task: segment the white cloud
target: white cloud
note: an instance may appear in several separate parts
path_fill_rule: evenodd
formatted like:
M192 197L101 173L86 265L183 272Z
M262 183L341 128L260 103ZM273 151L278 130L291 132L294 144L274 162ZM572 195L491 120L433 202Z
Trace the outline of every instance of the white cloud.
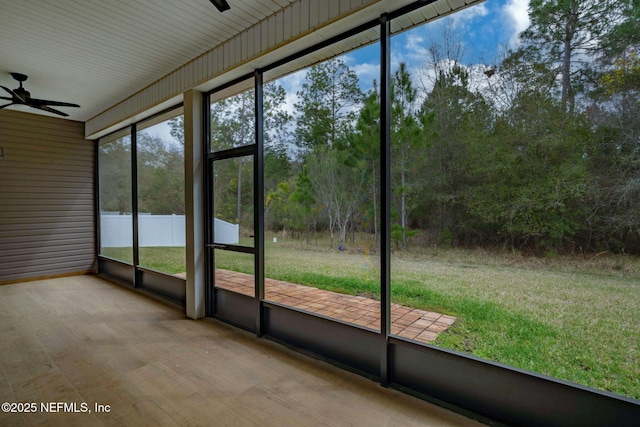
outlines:
M285 91L294 93L300 89L306 77L308 72L308 68L303 69L287 75L276 80L279 85L283 86Z
M392 44L391 68L393 72L399 68L400 63L405 63L408 69L412 75L428 61L431 56L428 47L430 43L427 39L430 35L429 30L433 28L419 27L401 35L402 43Z
M465 26L468 22L478 17L482 17L486 16L489 12L487 9L486 4L483 3L467 8L453 14L448 18L452 21L452 26L455 30Z
M509 46L514 47L518 45L519 43L518 35L529 27L530 21L528 11L528 6L529 0L509 0L502 9L502 13L506 16L507 20L512 26L514 33L509 42Z
M361 64L357 64L351 67L356 74L358 78L360 83L360 87L365 91L371 87L373 80L376 80L379 85L380 77L380 65L377 63L374 64L370 63L363 63Z
M412 31L407 34L405 51L410 58L418 60L419 59L424 61L428 56L428 49L427 44L425 38L422 33L423 31L429 34L431 34L427 32L432 28L424 27L419 27L416 31Z

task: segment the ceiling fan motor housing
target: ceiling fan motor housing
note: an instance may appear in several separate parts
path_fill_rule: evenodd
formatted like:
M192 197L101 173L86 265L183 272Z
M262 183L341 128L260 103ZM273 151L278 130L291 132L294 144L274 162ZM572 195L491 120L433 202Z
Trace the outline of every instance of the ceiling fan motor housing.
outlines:
M14 92L18 95L24 100L30 99L32 97L31 96L30 92L25 89L21 86L20 87L14 90Z
M10 73L12 77L20 83L20 87L15 89L14 90L15 93L24 100L31 98L31 96L30 92L23 88L22 82L26 81L28 78L28 76L24 74L12 72L13 73Z

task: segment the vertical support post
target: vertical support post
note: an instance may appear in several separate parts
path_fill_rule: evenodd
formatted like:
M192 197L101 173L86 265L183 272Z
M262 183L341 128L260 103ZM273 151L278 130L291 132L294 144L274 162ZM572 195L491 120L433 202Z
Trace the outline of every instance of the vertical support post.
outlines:
M201 92L191 90L184 93L184 105L185 173L185 208L186 230L186 316L193 319L204 317L205 313L205 254L204 205L204 175L205 161L203 153L203 97Z
M137 125L133 124L131 127L131 193L132 213L133 265L133 285L135 289L141 286L141 276L138 270L139 262L139 229L138 212L139 214L138 204L137 153L138 149L137 144Z
M98 257L100 254L102 245L101 242L102 217L101 213L100 172L100 139L94 140L94 201L95 223L96 225L94 229L95 254L94 259L93 268L95 272L99 272L99 266Z
M263 74L261 70L256 70L255 77L255 136L256 146L254 166L254 208L255 262L255 296L257 305L256 330L257 337L261 337L264 332L264 324L263 320L264 316L263 302L265 294L264 283L264 167L264 144L263 89Z
M202 155L203 169L203 218L203 230L205 238L204 243L205 247L204 258L205 267L204 274L204 297L205 311L204 315L207 317L213 317L215 313L215 294L214 290L215 284L215 250L210 245L214 240L213 199L213 163L211 159L211 126L210 113L211 97L209 93L205 93L201 95L202 133L201 141L203 146L201 151Z
M386 387L391 381L390 368L391 367L389 341L391 317L390 312L391 291L390 286L390 238L391 226L390 222L391 212L390 206L391 202L391 130L391 82L390 59L390 20L386 14L380 17L380 59L381 63L380 72L380 155L381 187L381 205L382 209L381 216L381 302L381 332L383 344L381 355L381 384Z

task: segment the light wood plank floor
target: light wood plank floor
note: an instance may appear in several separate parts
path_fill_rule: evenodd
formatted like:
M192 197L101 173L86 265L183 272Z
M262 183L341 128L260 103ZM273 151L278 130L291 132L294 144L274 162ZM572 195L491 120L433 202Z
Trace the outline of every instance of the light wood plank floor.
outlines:
M476 422L395 390L385 389L375 382L210 319L197 321L186 319L182 311L94 276L77 276L0 286L0 402L36 403L36 411L28 413L0 413L0 426L48 425L53 426L330 426L479 426ZM96 404L104 405L105 412L96 412Z

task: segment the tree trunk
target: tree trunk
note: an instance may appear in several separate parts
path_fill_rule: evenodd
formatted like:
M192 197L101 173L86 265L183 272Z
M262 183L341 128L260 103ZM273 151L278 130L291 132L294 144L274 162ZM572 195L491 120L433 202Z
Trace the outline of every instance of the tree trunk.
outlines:
M578 6L575 0L572 0L570 4L569 16L565 25L563 61L562 70L562 84L561 103L565 114L568 110L569 97L571 96L571 60L574 48L573 43L575 36L579 17L578 14Z
M372 189L373 211L374 235L374 241L376 245L378 241L378 227L377 220L378 222L377 213L377 201L376 170L375 163L373 167L372 184Z
M402 251L405 251L407 247L406 236L406 194L405 189L406 177L405 162L404 157L405 155L403 147L402 153L402 157L401 176L401 221L402 243Z
M237 219L239 225L241 221L242 207L241 209L242 200L241 202L242 194L242 158L237 159L239 163L238 170L238 174L237 203Z

